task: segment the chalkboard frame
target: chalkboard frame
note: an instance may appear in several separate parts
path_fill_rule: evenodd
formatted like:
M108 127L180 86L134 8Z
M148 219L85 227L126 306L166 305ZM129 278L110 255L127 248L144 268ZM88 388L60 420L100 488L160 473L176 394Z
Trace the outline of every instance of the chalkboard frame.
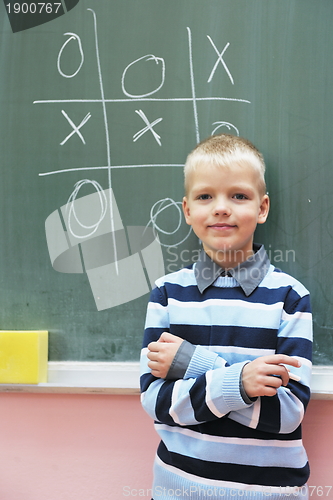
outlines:
M166 20L174 19L172 8L179 4L184 21L174 39L182 42L181 53L188 58L191 49L193 66L188 68L190 76L199 67L206 71L206 80L191 88L193 105L202 113L203 102L194 102L194 89L198 97L214 66L215 69L210 98L222 95L214 79L223 78L224 94L235 100L226 104L226 114L233 117L224 121L224 127L235 119L240 121L239 132L248 136L263 152L268 166L267 177L273 207L268 222L274 229L259 228L258 237L274 255L274 248L287 253L298 244L295 262L285 262L286 270L298 278L309 288L313 298L315 324L315 362L327 367L332 360L333 346L331 333L332 303L329 284L327 279L332 241L330 194L332 180L331 153L323 139L318 139L327 132L332 101L326 95L333 82L332 72L327 72L325 84L319 79L317 70L324 71L331 51L331 2L323 0L315 7L310 0L291 0L287 3L254 0L250 8L246 0L236 0L238 8L243 7L241 18L234 9L235 0L224 0L223 11L231 17L227 21L223 18L201 33L199 27L204 26L200 0L170 1L164 11ZM90 126L100 132L101 127L89 117L89 110L83 106L78 115L67 101L63 114L55 102L46 110L40 102L50 97L45 91L52 80L53 90L59 90L59 97L65 87L65 79L58 70L70 77L76 72L67 66L65 56L69 47L78 49L78 68L81 67L79 38L71 33L80 33L85 43L93 41L93 31L86 28L97 21L99 27L104 26L98 11L95 19L89 1L83 0L62 18L21 33L12 34L1 3L4 39L11 42L15 54L31 55L16 64L4 42L2 58L12 71L13 80L1 80L2 93L6 98L2 103L2 116L8 116L8 122L2 123L2 143L7 147L1 149L4 173L9 177L3 178L2 211L8 219L2 220L3 239L7 243L2 257L4 281L12 283L3 293L3 322L16 321L16 325L4 324L4 328L49 328L48 319L61 316L61 309L76 302L67 318L68 331L56 321L51 326L50 362L70 361L77 356L79 362L88 359L90 342L102 347L90 357L98 362L119 359L121 363L138 358L144 311L140 303L140 320L132 323L135 326L135 347L123 355L121 348L132 344L125 326L120 321L130 311L125 308L112 319L116 327L125 327L105 340L106 320L91 325L86 344L77 340L86 326L85 319L80 324L77 318L86 311L78 310L80 301L86 306L90 290L82 291L87 284L81 276L64 276L51 268L43 225L50 213L59 212L69 198L56 190L61 190L63 181L51 181L50 171L54 154L49 154L46 145L34 163L33 152L37 150L28 126L19 127L24 115L34 133L38 123L39 140L49 146L57 134L56 140L63 143L72 131L72 136L63 144L70 159L73 153L78 165L83 158L71 141L83 142L78 132L85 138ZM113 53L105 57L106 37L99 37L103 65L116 63L121 91L121 83L131 97L134 93L123 71L127 64L142 57L141 45L125 47L126 62L117 60ZM41 49L39 56L44 65L52 55L53 69L45 72L45 90L41 84L34 87L33 72L37 73L41 63L32 57L33 51L29 43L21 43L34 38L43 49L46 47L47 58ZM181 201L181 160L167 157L171 166L166 175L162 165L158 175L166 185L169 177L177 187L171 195ZM163 54L163 42L156 35L159 30L155 25L147 39L135 31L136 40L145 41L157 47L157 54ZM191 140L187 134L189 125L180 120L187 142L182 149L182 155L199 137L196 124L191 123ZM31 190L26 194L25 180L12 168L18 164L30 171L33 181L26 182ZM124 176L128 175L130 165L126 166L119 160L114 167L117 188L123 181L120 172L123 167ZM152 143L159 150L157 138L148 130L139 140L152 151ZM133 185L150 181L153 167L144 166L143 180L133 174ZM245 29L256 34L247 45L236 34ZM72 188L80 180L69 170L63 176ZM32 214L27 224L20 219L16 204L20 200L19 208ZM215 20L214 9L222 3L211 0L207 12ZM305 217L296 216L295 232L288 223L291 214L300 213ZM31 85L26 85L27 95L21 96L20 82L26 82L28 74ZM143 0L134 4L156 9L157 3ZM277 107L270 92L273 82L278 89ZM19 154L16 138L10 135L15 130L25 154ZM266 109L264 119L257 118L261 109L257 103L263 102ZM138 130L144 116L132 113L138 121L133 129ZM236 103L247 111L234 114L232 106ZM150 102L144 112L146 119L154 109ZM255 72L250 71L251 63L260 61ZM49 127L39 126L45 122L55 126L51 135ZM156 200L149 191L149 208ZM210 57L198 54L205 43L205 51ZM144 228L150 217L138 221ZM199 132L207 131L205 118ZM317 244L318 236L322 235L320 253ZM249 62L247 48L255 54ZM81 289L78 300L72 289ZM222 50L229 73L222 63ZM187 7L194 4L199 8L188 11ZM324 190L312 189L318 183ZM123 211L124 200L117 200ZM70 120L78 126L75 133ZM70 347L70 337L77 338ZM310 129L315 121L318 130ZM72 89L67 96L76 97ZM179 64L177 77L182 78ZM14 190L18 197L8 196ZM87 92L91 91L90 81L87 84ZM141 194L133 205L138 206ZM233 85L230 74L239 87ZM57 43L48 45L50 38ZM116 17L110 23L120 22ZM24 234L23 245L19 235ZM283 18L285 23L274 22ZM57 69L57 56L61 56ZM194 239L191 248L196 249ZM12 263L12 255L18 258ZM318 103L325 102L319 109Z

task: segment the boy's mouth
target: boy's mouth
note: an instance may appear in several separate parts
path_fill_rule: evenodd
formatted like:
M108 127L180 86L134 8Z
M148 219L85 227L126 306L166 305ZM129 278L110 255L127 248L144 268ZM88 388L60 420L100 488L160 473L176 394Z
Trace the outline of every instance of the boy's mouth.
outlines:
M213 224L208 226L208 227L219 230L224 230L231 229L236 227L236 225L234 225L223 223L217 223Z

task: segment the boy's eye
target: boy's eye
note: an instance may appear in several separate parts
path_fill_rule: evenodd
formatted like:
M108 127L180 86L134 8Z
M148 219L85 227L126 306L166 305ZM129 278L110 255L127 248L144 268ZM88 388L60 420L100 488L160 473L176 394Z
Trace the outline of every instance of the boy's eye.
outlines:
M198 198L200 200L206 200L210 199L210 195L206 194L201 194L203 195L199 195Z
M247 196L243 194L239 193L238 193L234 195L234 198L238 200L243 200L247 199Z

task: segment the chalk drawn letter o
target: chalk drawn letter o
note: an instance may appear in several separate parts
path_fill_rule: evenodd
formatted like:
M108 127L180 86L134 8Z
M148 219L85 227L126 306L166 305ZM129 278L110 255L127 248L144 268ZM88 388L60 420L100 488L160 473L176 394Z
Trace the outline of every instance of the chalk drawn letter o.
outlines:
M84 55L83 51L80 37L74 33L65 33L64 36L70 36L62 46L59 53L57 61L57 67L59 72L63 77L68 78L72 78L77 75L81 68L83 64L84 60ZM76 40L78 44L78 47L80 52L81 60L79 65L76 71L72 74L65 74L61 69L60 65L60 61L62 54L64 50L67 45L71 40Z
M128 65L125 69L123 73L121 82L122 88L123 93L129 97L134 98L143 98L151 95L157 92L161 89L164 83L165 79L165 63L164 59L155 56L151 54L148 54L134 61ZM159 67L161 71L161 82L159 86L155 89L150 92L145 93L140 95L132 94L126 91L125 86L125 78L128 71L131 67L142 60L149 61L153 60Z
M76 238L87 238L93 235L97 230L100 224L104 218L106 214L107 210L107 199L105 193L100 185L97 181L86 179L79 181L75 184L74 189L67 203L66 208L66 212L68 216L67 224L69 232ZM91 184L95 189L98 196L100 207L100 214L98 220L94 223L90 225L85 224L81 221L80 221L75 209L75 202L81 188L87 184ZM77 226L89 231L84 235L79 235L75 233L72 227L71 220L74 219ZM99 204L94 200L95 205Z

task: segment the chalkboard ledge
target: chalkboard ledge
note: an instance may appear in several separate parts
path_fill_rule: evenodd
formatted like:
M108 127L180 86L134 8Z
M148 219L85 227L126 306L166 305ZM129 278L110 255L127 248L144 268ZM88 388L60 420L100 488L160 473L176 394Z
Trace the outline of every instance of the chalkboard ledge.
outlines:
M66 362L48 362L48 383L32 385L26 384L0 384L0 392L52 393L64 393L117 394L128 394L137 395L140 393L139 388L139 375L140 371L139 362L79 362L70 361ZM312 392L311 399L333 399L333 366L313 366L311 389Z
M313 367L312 371L311 394L311 399L333 399L333 366L321 366L317 365Z
M33 385L27 384L0 384L0 392L23 392L46 393L85 393L108 394L129 394L138 395L140 392L139 385L140 367L138 362L81 362L70 361L66 362L48 362L48 382Z

